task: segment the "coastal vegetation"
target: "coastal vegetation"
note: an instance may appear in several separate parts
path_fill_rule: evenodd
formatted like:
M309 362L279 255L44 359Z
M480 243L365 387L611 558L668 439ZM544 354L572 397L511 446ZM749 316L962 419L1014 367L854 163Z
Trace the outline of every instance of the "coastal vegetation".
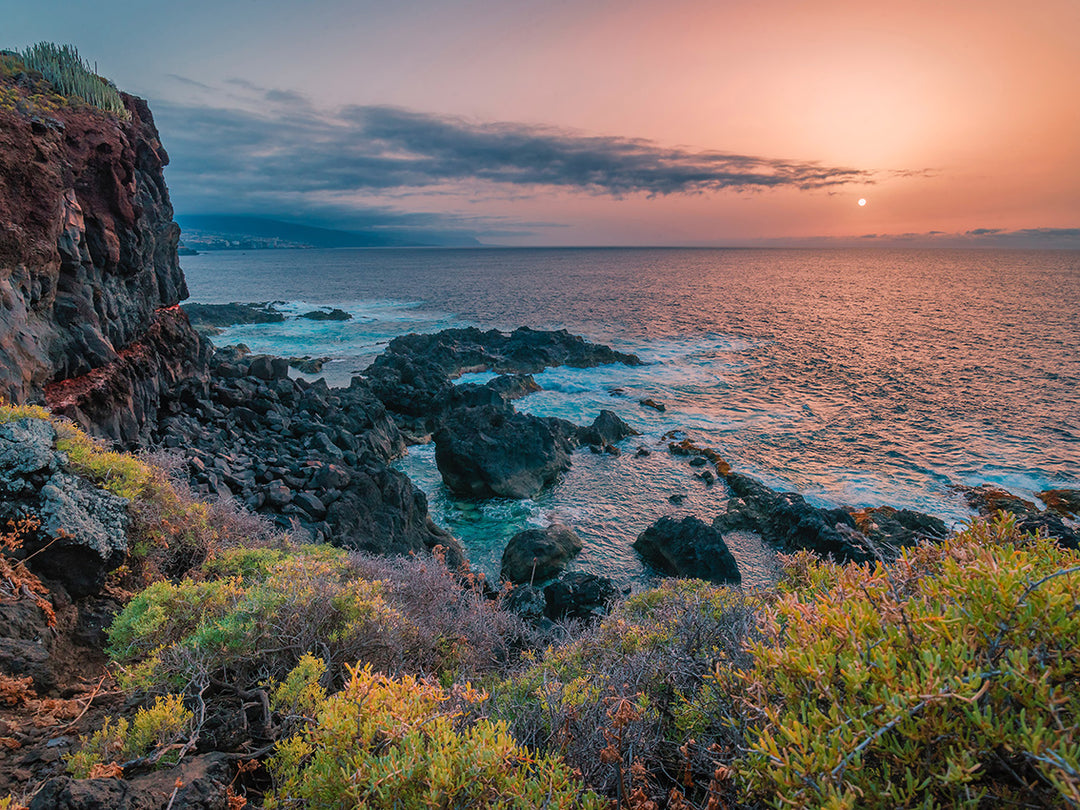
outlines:
M120 93L113 83L97 74L72 45L59 45L49 42L41 42L21 50L0 55L0 76L9 76L26 69L40 74L51 86L52 94L69 102L73 100L80 101L124 119L129 116ZM35 98L39 105L44 99L41 93L36 93Z
M775 589L750 591L689 579L669 579L620 603L601 621L536 625L509 611L507 597L467 571L450 569L438 554L388 559L299 542L249 518L248 523L199 501L170 480L161 460L110 451L62 422L58 440L74 468L129 501L142 542L130 569L110 575L125 603L108 632L107 652L127 709L102 721L67 758L73 777L114 778L172 765L205 749L235 750L251 762L233 795L269 807L530 807L633 808L983 806L1012 804L1075 806L1080 802L1080 617L1075 609L1080 553L1019 529L1011 515L980 519L940 542L915 545L890 564L828 563L805 551L783 559L783 577ZM4 406L0 421L41 418L39 412ZM10 579L22 565L4 557Z

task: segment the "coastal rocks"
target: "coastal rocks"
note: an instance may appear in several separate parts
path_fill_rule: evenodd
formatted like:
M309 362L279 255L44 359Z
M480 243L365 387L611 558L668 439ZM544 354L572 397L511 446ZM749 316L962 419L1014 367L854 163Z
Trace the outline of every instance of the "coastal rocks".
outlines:
M285 321L285 316L270 303L251 303L207 304L185 303L180 306L186 313L193 327L207 334L215 334L222 328L234 325L248 324L280 323Z
M528 529L514 535L504 550L501 566L501 579L516 583L535 583L543 582L557 575L575 554L583 548L582 542L575 532L565 526L555 524L544 528Z
M601 410L600 414L589 427L578 428L576 432L577 439L580 443L603 448L612 447L624 438L640 434L612 411L608 410Z
M299 315L298 317L314 321L334 321L341 322L353 319L352 315L338 308L317 310L307 312Z
M791 549L806 549L825 557L833 557L840 561L864 562L873 559L873 552L860 538L854 519L845 509L824 509L811 506L797 492L777 493L752 477L732 472L724 479L734 496L729 503L727 512L715 518L713 525L721 532L736 529L756 531L766 540Z
M555 620L567 618L576 619L590 619L605 615L609 606L619 595L619 591L610 579L583 572L565 573L558 581L547 586L544 590L546 602L546 616Z
M948 535L948 529L944 521L936 517L912 510L882 506L851 511L851 514L858 530L872 542L880 547L897 548L913 545L918 539L942 540Z
M457 495L477 498L503 497L519 499L532 497L570 465L571 444L557 425L548 420L517 412L507 406L484 405L479 407L454 409L444 416L439 428L434 434L436 463L445 484Z
M673 455L690 457L692 466L702 466L706 463L712 463L718 475L727 476L730 472L730 465L713 449L699 446L689 439L685 438L678 442L669 442L668 447L669 452Z
M324 365L332 359L329 357L315 357L305 356L303 357L292 357L288 359L290 367L294 368L298 371L304 374L316 374L321 373Z
M162 400L169 388L180 381L195 377L205 377L211 346L192 330L183 312L178 307L159 311L145 333L118 353L115 359L80 376L51 383L44 390L45 401L54 414L66 416L92 435L110 440L131 449L145 442L152 429Z
M766 540L790 549L807 549L823 557L831 557L841 561L863 562L895 556L899 548L912 545L921 539L940 540L946 536L947 528L941 519L909 510L897 510L890 507L879 507L856 510L841 508L826 509L808 504L802 496L792 492L775 492L756 479L743 474L729 473L723 479L733 494L726 511L712 522L719 531L746 530L757 532Z
M1060 516L1074 520L1080 520L1080 490L1074 489L1052 489L1037 493L1037 497L1046 505L1048 510L1055 512Z
M740 582L741 578L736 561L727 547L720 530L693 516L678 521L670 517L662 517L638 537L633 546L643 559L659 571L667 575L699 578L721 583Z
M402 474L386 465L404 452L406 444L392 419L362 380L355 379L348 389L330 389L323 380L310 383L289 378L285 359L250 355L227 349L215 353L208 380L190 379L174 388L163 407L153 444L159 448L183 450L191 485L197 494L231 496L275 521L282 528L299 531L313 539L377 553L404 554L440 546L447 548L451 564L462 559L455 540L431 522L424 495Z
M537 331L522 327L509 334L493 330L483 331L475 328L451 329L434 334L410 334L393 339L386 349L364 372L377 396L392 410L415 416L427 415L452 378L466 372L487 370L503 374L533 374L549 367L564 365L581 368L614 363L641 365L640 359L633 355L616 352L609 347L591 343L566 331Z
M1080 498L1077 490L1048 490L1038 495L1049 508L1043 511L1033 502L989 484L976 487L957 487L970 506L984 516L990 516L999 510L1015 515L1017 528L1024 532L1039 533L1057 539L1062 547L1074 549L1080 548L1080 529L1067 523L1070 502L1074 507Z
M123 563L127 555L127 501L97 487L88 481L65 470L66 458L55 450L56 431L47 420L28 418L0 424L0 525L30 519L31 523L23 539L22 553L30 557L29 565L35 572L61 582L72 596L81 597L100 589L107 573Z
M666 412L666 404L650 398L639 399L639 404L643 407L650 408L661 413Z

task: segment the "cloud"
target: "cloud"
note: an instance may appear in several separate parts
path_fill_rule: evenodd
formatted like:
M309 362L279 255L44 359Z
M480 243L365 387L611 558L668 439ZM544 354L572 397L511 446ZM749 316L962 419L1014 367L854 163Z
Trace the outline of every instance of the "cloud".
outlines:
M784 188L805 190L828 189L849 183L874 183L874 173L863 169L726 152L669 147L648 140L613 136L595 136L546 126L512 123L485 123L385 106L350 106L334 111L316 110L301 94L264 88L239 80L227 80L229 108L195 103L154 102L163 139L173 159L168 178L175 198L189 211L240 212L270 207L275 215L305 216L316 208L345 215L352 209L364 209L363 197L385 199L406 194L476 196L498 194L510 197L552 189L617 198L633 195L660 196Z

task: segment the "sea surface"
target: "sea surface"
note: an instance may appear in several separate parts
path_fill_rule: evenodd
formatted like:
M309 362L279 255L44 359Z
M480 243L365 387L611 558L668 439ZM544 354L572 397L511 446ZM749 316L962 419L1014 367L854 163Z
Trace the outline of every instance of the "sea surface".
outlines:
M685 460L668 455L663 434L676 429L719 451L735 468L822 505L890 505L927 511L958 525L972 514L952 487L992 482L1024 496L1049 487L1080 486L1080 251L896 250L486 249L281 250L207 253L182 259L193 301L208 303L281 301L291 314L317 307L340 307L355 316L345 323L290 318L283 324L233 326L214 339L218 345L243 342L255 352L332 357L323 374L331 385L347 385L395 335L461 326L561 328L639 355L648 365L549 370L535 377L544 390L516 402L518 409L588 424L603 407L615 411L643 435L623 441L621 457L576 453L572 470L535 500L475 502L454 498L441 485L431 445L414 447L398 465L427 493L434 518L462 540L474 566L495 576L506 539L522 528L558 520L575 527L587 546L571 567L611 576L624 585L640 585L649 575L630 546L637 535L660 516L694 514L708 520L724 509L724 485L705 486ZM775 576L774 554L750 534L728 537L747 584L765 584ZM646 396L667 404L664 414L638 405ZM638 446L654 452L636 458Z

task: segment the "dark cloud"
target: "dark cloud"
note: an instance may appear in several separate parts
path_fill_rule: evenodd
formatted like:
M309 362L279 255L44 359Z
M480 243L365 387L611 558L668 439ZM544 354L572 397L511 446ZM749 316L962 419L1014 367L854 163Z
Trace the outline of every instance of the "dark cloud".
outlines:
M978 228L966 231L966 235L973 236L981 236L994 235L1002 233L1004 229L998 228Z
M278 214L291 207L304 214L319 205L346 213L358 195L458 193L466 187L475 192L478 182L512 195L551 187L607 196L696 194L723 190L748 191L777 188L826 189L853 182L872 183L875 175L867 170L740 154L666 147L643 139L591 136L548 127L508 123L483 123L383 106L350 106L332 114L314 110L300 94L263 88L241 80L227 80L229 85L247 92L247 102L229 108L154 102L162 137L174 160L168 177L176 199L190 211L252 210L251 203L272 204Z

